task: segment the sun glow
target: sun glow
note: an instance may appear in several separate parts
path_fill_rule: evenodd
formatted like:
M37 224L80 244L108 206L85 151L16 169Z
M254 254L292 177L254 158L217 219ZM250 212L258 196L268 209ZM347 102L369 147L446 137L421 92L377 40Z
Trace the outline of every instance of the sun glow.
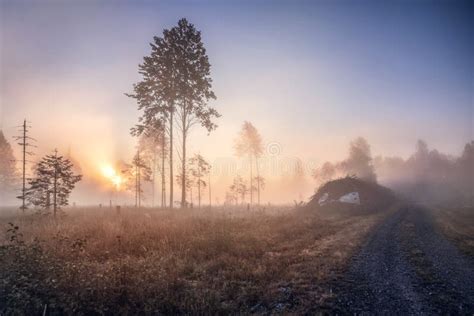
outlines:
M115 187L118 191L119 190L122 183L123 183L123 179L116 171L113 167L109 165L106 165L101 168L101 169L103 176L109 180Z

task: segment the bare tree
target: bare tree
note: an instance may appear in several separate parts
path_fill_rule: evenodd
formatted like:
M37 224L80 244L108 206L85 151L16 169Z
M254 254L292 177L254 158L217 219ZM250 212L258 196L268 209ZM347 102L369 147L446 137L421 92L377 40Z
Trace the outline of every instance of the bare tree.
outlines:
M253 126L254 125L246 120L243 124L235 143L235 148L237 156L241 157L244 156L248 156L250 165L250 187L253 188L253 161L255 158L256 165L257 177L260 178L259 169L258 158L262 155L263 151L262 139L257 129ZM260 204L260 182L257 182L258 204ZM253 205L253 190L251 189L250 192L250 204Z
M26 169L27 163L30 161L27 161L27 156L30 156L34 154L28 150L32 147L37 147L31 143L37 141L28 135L30 130L31 126L27 125L26 119L24 119L22 126L18 126L22 129L20 130L21 134L14 137L14 139L20 142L16 143L21 146L22 152L21 167L22 165L22 184L21 195L16 197L21 200L22 200L22 204L21 208L24 212L26 208L26 181L27 183Z

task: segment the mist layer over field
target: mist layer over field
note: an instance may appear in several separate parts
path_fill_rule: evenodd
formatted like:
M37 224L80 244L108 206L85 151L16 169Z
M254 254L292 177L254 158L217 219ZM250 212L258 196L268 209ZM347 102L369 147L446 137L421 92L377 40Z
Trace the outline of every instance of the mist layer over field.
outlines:
M457 199L467 194L470 159L463 147L472 140L472 6L467 2L418 4L398 3L334 3L298 1L296 5L289 1L226 3L217 2L199 3L148 2L137 5L125 1L122 5L49 1L31 3L27 1L1 1L0 128L11 145L17 173L21 168L21 148L13 138L21 132L17 128L26 118L37 141L26 175L33 176L32 168L39 159L55 149L73 161L76 171L84 175L71 196L71 204L92 205L113 203L134 204L134 196L123 187L117 192L107 170L120 174L121 166L132 161L138 141L129 134L140 114L135 100L126 97L140 77L137 67L150 52L150 42L182 17L187 17L201 32L211 66L213 89L217 98L208 101L221 115L215 122L218 128L210 133L201 128L193 128L188 139L188 153L202 155L211 165L212 204L223 204L236 176L250 182L250 164L247 157L237 157L234 146L243 122L250 121L261 135L263 148L259 163L261 176L265 178L265 187L260 194L262 203L290 203L307 200L322 182L312 176L328 160L337 170L333 176L342 176L351 173L367 176L367 170L355 172L350 164L343 166L351 142L358 136L364 137L370 145L374 177L378 181L420 200L435 198ZM1 190L0 205L18 205L19 175L15 174ZM144 183L143 205L150 206L161 200L159 186L155 186L155 200L149 183ZM423 150L414 148L418 139L423 139L429 146ZM175 159L179 160L177 148L181 145L175 144ZM196 187L192 196L195 203Z

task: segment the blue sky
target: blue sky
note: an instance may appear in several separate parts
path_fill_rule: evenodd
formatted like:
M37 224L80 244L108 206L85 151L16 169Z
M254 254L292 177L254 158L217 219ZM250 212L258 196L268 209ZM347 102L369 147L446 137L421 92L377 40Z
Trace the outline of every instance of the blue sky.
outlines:
M186 17L200 29L211 61L215 92L218 98L213 104L222 115L219 129L209 136L197 129L191 138L190 151L199 151L213 159L233 156L233 140L244 120L252 121L267 142L281 145L281 155L319 162L344 157L350 140L360 135L367 138L375 154L409 156L418 138L425 139L430 146L452 154L458 154L466 142L473 139L474 65L474 7L471 2L449 1L121 1L1 1L0 122L7 135L13 135L15 125L25 117L31 120L41 144L40 150L71 147L90 160L84 152L92 152L103 159L127 158L135 143L128 133L138 116L134 102L124 96L138 79L137 66L149 51L148 43L165 28L173 27L180 17Z

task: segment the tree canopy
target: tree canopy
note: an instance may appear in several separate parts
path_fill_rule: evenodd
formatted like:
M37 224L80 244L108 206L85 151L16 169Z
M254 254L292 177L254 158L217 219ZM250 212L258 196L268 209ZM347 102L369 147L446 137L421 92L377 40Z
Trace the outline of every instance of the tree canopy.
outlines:
M82 176L74 174L73 169L73 164L67 159L57 154L56 150L54 154L47 155L41 159L39 163L35 167L35 176L29 180L29 186L26 192L27 201L33 205L49 210L52 205L54 214L64 206L68 205L69 196L74 188L76 183L81 180Z
M263 148L262 139L258 131L252 123L248 121L244 121L243 125L235 142L235 150L238 157L248 156L249 160L250 168L250 204L253 204L253 191L257 190L258 198L258 204L260 204L260 184L263 183L263 179L259 173L259 169L258 158L263 154ZM257 186L258 187L254 188L253 181L255 180L253 176L253 160L255 160L257 175Z
M178 21L178 25L170 29L164 29L162 38L155 36L151 44L151 54L143 58L143 63L139 65L139 72L142 76L142 80L134 85L134 93L127 95L137 100L138 109L143 112L136 127L132 130L132 134L139 135L149 126L160 125L166 125L169 136L170 179L173 179L173 125L175 121L181 134L181 149L180 156L182 173L181 182L182 190L181 203L183 207L186 203L186 148L188 133L193 125L200 124L209 132L217 127L214 120L221 115L213 108L207 105L208 101L216 98L212 88L212 80L210 76L210 63L201 38L201 32L184 18ZM170 204L173 200L173 181L170 181Z

